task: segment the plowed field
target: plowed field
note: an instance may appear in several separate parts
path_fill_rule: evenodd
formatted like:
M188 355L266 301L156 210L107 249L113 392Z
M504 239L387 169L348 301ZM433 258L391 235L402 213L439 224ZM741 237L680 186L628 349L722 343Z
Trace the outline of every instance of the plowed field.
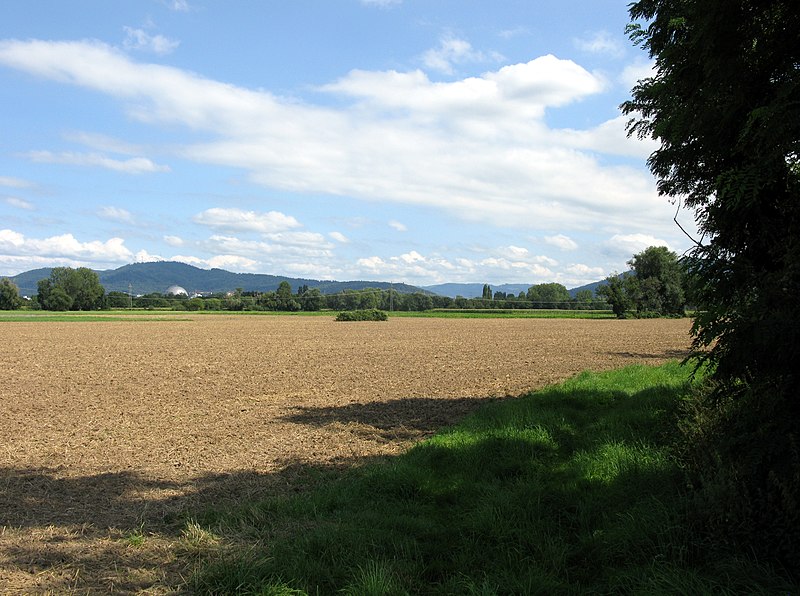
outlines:
M319 466L354 465L398 452L492 398L519 395L587 369L602 370L637 363L657 363L684 355L689 343L689 320L643 320L449 319L393 318L384 323L335 323L331 317L221 316L183 316L171 320L150 320L141 316L121 321L0 323L0 589L6 592L166 592L181 583L180 526L175 515L213 504L296 489L309 481L309 469Z

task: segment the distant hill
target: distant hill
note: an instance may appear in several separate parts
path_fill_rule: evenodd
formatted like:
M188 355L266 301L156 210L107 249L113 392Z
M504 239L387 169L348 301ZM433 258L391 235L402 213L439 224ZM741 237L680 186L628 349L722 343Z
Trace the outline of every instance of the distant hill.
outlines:
M480 283L446 283L428 286L423 286L423 289L445 296L454 298L460 296L467 298L481 298L484 284ZM493 293L497 291L503 292L507 294L512 293L516 296L521 292L527 292L528 288L535 284L514 284L490 285ZM605 284L605 280L599 281L569 289L570 296L574 298L578 291L583 290L590 290L594 293L598 287Z
M108 292L112 291L129 292L129 287L133 294L164 293L171 285L177 285L186 289L189 293L198 292L225 293L240 288L244 291L261 292L274 291L282 281L287 281L295 293L301 285L306 285L310 288L317 288L324 294L334 294L349 289L358 290L366 288L389 289L390 287L401 293L411 293L425 291L421 288L407 284L370 281L327 281L261 274L235 273L219 269L201 269L184 263L163 261L126 265L114 270L97 271L100 282ZM18 287L22 295L32 296L37 294L38 281L50 276L52 268L42 268L21 273L10 278Z
M466 298L482 298L483 283L445 283L428 286L421 286L426 290L444 296L448 296L452 298L459 296ZM490 284L493 293L497 291L518 295L520 291L527 292L528 288L534 284L504 284L495 286Z

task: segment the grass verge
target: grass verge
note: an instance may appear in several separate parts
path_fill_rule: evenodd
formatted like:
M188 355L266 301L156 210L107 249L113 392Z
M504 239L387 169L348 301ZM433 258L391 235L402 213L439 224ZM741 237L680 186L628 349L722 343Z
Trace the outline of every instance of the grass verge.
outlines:
M584 373L565 383L519 398L491 404L462 422L386 463L372 464L323 481L307 493L245 504L233 510L209 511L190 522L191 529L216 537L218 547L201 558L191 581L198 593L283 594L585 594L589 593L686 594L788 593L797 590L773 571L737 553L707 550L707 545L697 543L685 522L682 473L671 452L678 406L689 389L689 370L674 363L656 368L637 366L602 374Z

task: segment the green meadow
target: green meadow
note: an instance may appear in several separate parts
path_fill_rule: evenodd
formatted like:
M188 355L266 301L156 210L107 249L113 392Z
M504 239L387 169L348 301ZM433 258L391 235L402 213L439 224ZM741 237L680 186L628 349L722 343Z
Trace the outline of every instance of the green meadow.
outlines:
M691 369L674 362L660 367L635 366L603 374L584 373L569 381L522 397L490 403L469 418L398 456L345 471L316 471L308 489L292 496L247 502L233 508L203 511L185 522L182 538L185 555L196 567L189 584L196 592L208 594L742 594L786 594L798 591L780 574L743 553L701 540L689 521L687 485L675 451L678 411L692 393Z

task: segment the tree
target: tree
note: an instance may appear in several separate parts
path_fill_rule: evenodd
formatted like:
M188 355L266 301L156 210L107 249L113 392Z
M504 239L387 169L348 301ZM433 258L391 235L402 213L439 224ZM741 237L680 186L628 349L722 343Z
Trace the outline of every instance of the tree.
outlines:
M606 283L598 287L596 291L597 295L603 297L610 305L614 314L619 318L625 318L626 312L633 307L633 301L631 296L629 276L614 274L605 279Z
M20 308L22 305L22 300L19 295L18 287L8 278L2 278L0 281L0 310L14 310Z
M526 297L528 301L536 303L532 306L535 308L562 308L572 299L566 287L558 283L545 283L534 285L529 288Z
M100 283L97 273L85 267L75 269L68 267L57 267L52 270L49 278L45 280L48 284L39 283L39 295L42 308L52 310L94 310L104 307L105 290ZM70 298L68 307L64 308L66 302L61 293Z
M635 293L634 302L639 313L651 312L664 315L683 315L685 310L684 273L677 254L662 246L652 246L637 254L628 262L635 274L635 282L633 288Z
M325 299L318 288L312 288L302 293L300 300L303 311L320 311L325 304Z
M622 110L631 117L628 133L656 139L661 145L647 160L661 194L694 210L701 234L689 256L690 274L695 283L692 295L699 309L693 327L694 354L710 364L715 388L704 402L692 458L698 490L709 497L707 525L782 558L784 563L799 570L800 560L790 554L800 552L800 463L797 455L800 442L800 312L797 307L800 283L800 4L795 0L641 0L630 5L630 35L655 61L654 75L638 82Z
M94 310L104 307L105 288L100 284L98 274L85 267L75 269L67 267L57 267L52 270L49 278L38 281L38 302L44 310Z
M491 288L489 284L484 284L482 291L482 299L486 300L490 300L494 297L493 296Z
M286 281L281 281L276 292L276 309L282 311L297 311L301 309L301 305L293 296L290 284Z

